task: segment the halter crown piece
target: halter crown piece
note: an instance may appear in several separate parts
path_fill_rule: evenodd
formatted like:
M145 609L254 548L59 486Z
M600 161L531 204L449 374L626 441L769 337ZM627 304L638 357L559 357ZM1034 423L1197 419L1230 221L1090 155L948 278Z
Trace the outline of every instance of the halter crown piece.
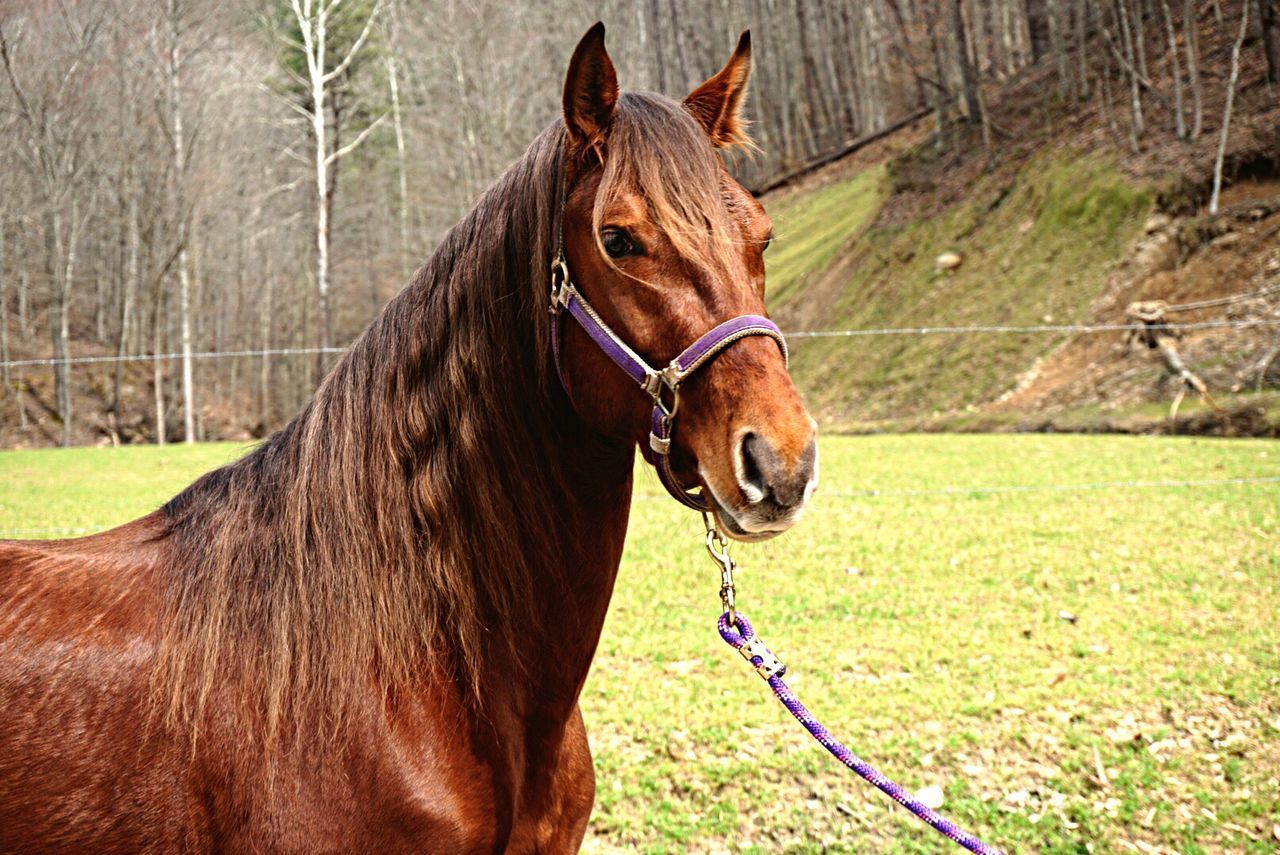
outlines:
M675 419L680 403L680 385L686 378L740 339L758 335L768 336L776 341L786 362L787 347L780 329L769 319L756 315L741 315L724 321L703 334L663 368L655 369L606 324L573 283L563 251L563 235L551 268L550 312L553 316L553 359L562 387L568 391L561 363L561 317L566 313L576 321L605 355L625 372L653 402L648 443L639 446L644 459L654 467L660 481L672 497L686 506L705 513L711 508L700 488L690 489L681 484L671 467L670 452ZM670 397L670 404L664 398L664 393Z

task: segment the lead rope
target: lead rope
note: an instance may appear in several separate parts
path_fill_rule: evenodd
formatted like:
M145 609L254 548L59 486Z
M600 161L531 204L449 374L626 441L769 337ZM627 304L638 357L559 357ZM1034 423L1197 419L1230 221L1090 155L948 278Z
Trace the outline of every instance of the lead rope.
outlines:
M729 554L729 546L709 514L703 512L707 550L722 570L720 594L723 612L716 623L721 637L747 660L768 684L777 698L819 743L838 760L937 831L968 851L985 855L1000 855L1001 850L988 845L975 836L964 831L917 799L898 784L886 777L834 738L797 698L784 681L786 666L776 657L756 634L747 617L736 610L734 577L735 561Z

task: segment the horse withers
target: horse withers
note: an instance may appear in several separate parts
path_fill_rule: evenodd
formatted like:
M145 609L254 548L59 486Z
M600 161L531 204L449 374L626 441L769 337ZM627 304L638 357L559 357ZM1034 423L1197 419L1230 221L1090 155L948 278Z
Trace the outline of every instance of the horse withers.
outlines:
M551 266L561 252L583 303L642 363L664 366L725 319L763 314L764 263L772 225L761 207L726 171L716 150L749 144L740 118L751 58L746 35L725 67L680 103L649 92L620 94L599 24L578 45L567 73L562 114L488 192L332 369L302 413L243 459L205 475L157 511L119 528L73 541L0 543L0 851L571 851L581 844L595 789L578 699L601 631L624 544L636 443L653 443L650 413L663 392L639 388L587 331L548 311ZM672 478L703 496L722 530L745 541L773 536L794 523L817 478L813 424L786 372L783 349L768 334L733 337L680 385L678 423L662 447Z

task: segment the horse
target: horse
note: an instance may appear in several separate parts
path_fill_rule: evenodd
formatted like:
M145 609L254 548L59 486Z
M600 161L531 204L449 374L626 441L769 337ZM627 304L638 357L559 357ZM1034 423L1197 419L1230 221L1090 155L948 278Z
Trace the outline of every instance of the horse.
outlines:
M565 80L563 111L493 185L335 364L297 417L241 459L201 477L156 511L112 530L73 540L0 543L0 851L562 852L581 846L594 796L594 773L578 700L606 617L626 534L636 449L661 448L665 469L730 537L749 541L773 536L793 525L816 483L815 427L787 373L779 335L763 315L764 261L772 226L761 205L727 172L720 151L750 145L741 112L751 63L748 33L723 68L681 101L650 93L621 92L598 23L575 48ZM606 328L634 358L664 365L708 329L721 329L712 354L677 386L667 368L638 388L596 334ZM558 268L565 313L547 295ZM744 327L721 323L742 314L756 318ZM589 313L599 327L564 320Z

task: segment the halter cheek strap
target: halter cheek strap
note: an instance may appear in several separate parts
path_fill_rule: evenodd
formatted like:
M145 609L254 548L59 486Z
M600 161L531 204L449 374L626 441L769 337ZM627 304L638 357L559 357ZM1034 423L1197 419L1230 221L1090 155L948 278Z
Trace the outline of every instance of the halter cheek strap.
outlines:
M784 337L776 324L761 315L741 315L722 322L698 338L662 369L653 368L608 326L573 284L561 253L552 264L550 310L553 315L553 359L562 386L567 390L561 362L561 317L566 313L578 323L600 350L625 372L653 401L647 447L641 444L641 456L655 468L661 483L676 500L695 510L708 511L710 504L700 490L691 490L680 483L671 466L670 451L675 419L680 404L680 385L688 377L734 343L746 337L760 335L770 337L778 344L785 362L788 354ZM664 391L670 395L670 405L663 398Z

